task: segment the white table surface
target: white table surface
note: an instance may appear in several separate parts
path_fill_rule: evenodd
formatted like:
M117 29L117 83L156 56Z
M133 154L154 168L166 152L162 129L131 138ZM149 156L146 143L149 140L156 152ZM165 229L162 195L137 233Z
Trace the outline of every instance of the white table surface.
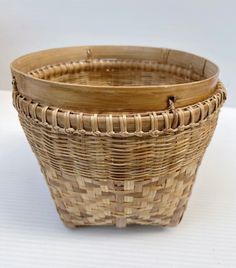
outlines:
M1 91L0 96L0 232L0 268L29 267L55 267L59 268L82 267L113 267L132 267L136 268L143 267L151 268L164 267L236 267L236 109L230 108L224 108L221 113L218 126L212 141L203 160L187 210L182 221L178 227L169 228L133 226L125 229L117 229L113 227L84 227L73 230L65 228L58 216L46 184L17 119L17 114L11 104L11 92Z

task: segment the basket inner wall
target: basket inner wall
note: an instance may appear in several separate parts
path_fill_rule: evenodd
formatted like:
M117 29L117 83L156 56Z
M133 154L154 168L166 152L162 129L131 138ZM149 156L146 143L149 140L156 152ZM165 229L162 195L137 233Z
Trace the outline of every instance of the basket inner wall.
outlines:
M176 65L159 63L155 61L142 61L111 59L94 59L92 60L74 61L65 63L48 65L31 71L29 74L37 78L54 81L75 84L95 86L139 86L158 85L177 84L203 80L205 77L193 71L191 64L188 69Z

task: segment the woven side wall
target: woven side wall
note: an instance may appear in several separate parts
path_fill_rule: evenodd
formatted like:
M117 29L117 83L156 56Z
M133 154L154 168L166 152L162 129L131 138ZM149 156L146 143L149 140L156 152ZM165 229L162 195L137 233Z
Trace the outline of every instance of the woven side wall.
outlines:
M41 166L61 218L65 224L71 227L83 225L110 225L115 224L119 227L123 227L127 224L155 224L165 226L173 226L179 223L188 201L195 178L197 169L214 131L218 116L218 110L211 115L209 119L196 126L184 130L161 135L140 137L134 136L127 137L95 136L78 133L61 133L40 125L23 114L19 113L20 121L30 144Z

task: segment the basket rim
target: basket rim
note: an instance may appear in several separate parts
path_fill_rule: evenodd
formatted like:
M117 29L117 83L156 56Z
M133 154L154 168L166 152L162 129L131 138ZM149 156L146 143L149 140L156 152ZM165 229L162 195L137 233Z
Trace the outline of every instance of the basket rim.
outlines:
M170 97L175 97L175 107L181 107L193 104L209 97L216 91L216 85L218 80L219 70L218 66L214 63L204 58L188 52L173 49L153 47L131 46L100 46L80 46L49 49L31 53L21 57L12 62L11 67L12 76L20 93L33 100L49 106L55 106L70 110L76 111L100 113L107 112L143 112L153 110L163 110L168 108L168 101ZM116 58L120 59L151 60L161 64L167 64L169 73L173 65L176 69L180 67L209 78L186 83L159 85L124 85L120 86L104 85L88 85L59 82L37 78L27 73L40 67L52 64L61 64L75 60L88 60L88 49L91 51L94 59ZM47 74L51 73L48 69Z
M184 85L198 85L205 81L209 81L215 78L218 78L220 70L217 64L210 60L204 57L199 56L196 54L191 52L187 52L183 50L168 48L163 47L141 46L135 46L113 45L95 45L91 46L76 46L53 48L49 49L45 49L29 53L26 54L17 58L10 63L10 67L12 71L20 74L30 79L37 80L41 82L58 85L65 86L69 86L75 87L75 86L94 89L92 88L121 89L128 89L126 88L134 89L138 88L142 89L149 88L170 88L174 86L180 88ZM33 76L26 72L20 71L20 69L15 66L17 62L22 60L29 56L33 56L39 53L53 52L57 50L75 48L87 49L100 48L100 47L105 49L108 48L121 48L126 47L132 49L138 48L139 49L162 49L185 54L190 56L194 56L203 59L212 64L213 64L216 69L215 74L207 78L202 79L197 81L193 81L181 83L177 83L162 85L121 85L117 86L111 85L93 85L91 84L87 85L76 83L62 82L45 79L41 79Z

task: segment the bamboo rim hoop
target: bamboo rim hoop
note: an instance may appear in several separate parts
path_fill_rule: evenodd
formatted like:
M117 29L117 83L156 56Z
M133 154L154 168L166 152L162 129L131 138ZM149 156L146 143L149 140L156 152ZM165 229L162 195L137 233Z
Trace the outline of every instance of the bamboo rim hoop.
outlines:
M215 89L218 79L219 69L215 64L204 58L188 53L171 49L157 48L110 46L88 46L84 47L74 47L53 49L32 53L17 59L11 64L12 75L16 81L19 93L46 106L54 106L73 111L90 112L96 113L117 112L142 112L163 110L168 109L169 104L168 99L174 95L176 98L175 107L177 108L193 104L208 98L215 93ZM127 84L117 85L101 84L103 85L60 82L48 78L54 73L64 73L65 74L77 72L81 68L86 68L91 71L97 68L103 68L111 70L111 66L125 69L131 73L138 68L144 69L149 69L152 73L162 71L167 75L172 74L193 78L188 82L168 84L150 84L131 85ZM45 78L36 74L40 69Z

